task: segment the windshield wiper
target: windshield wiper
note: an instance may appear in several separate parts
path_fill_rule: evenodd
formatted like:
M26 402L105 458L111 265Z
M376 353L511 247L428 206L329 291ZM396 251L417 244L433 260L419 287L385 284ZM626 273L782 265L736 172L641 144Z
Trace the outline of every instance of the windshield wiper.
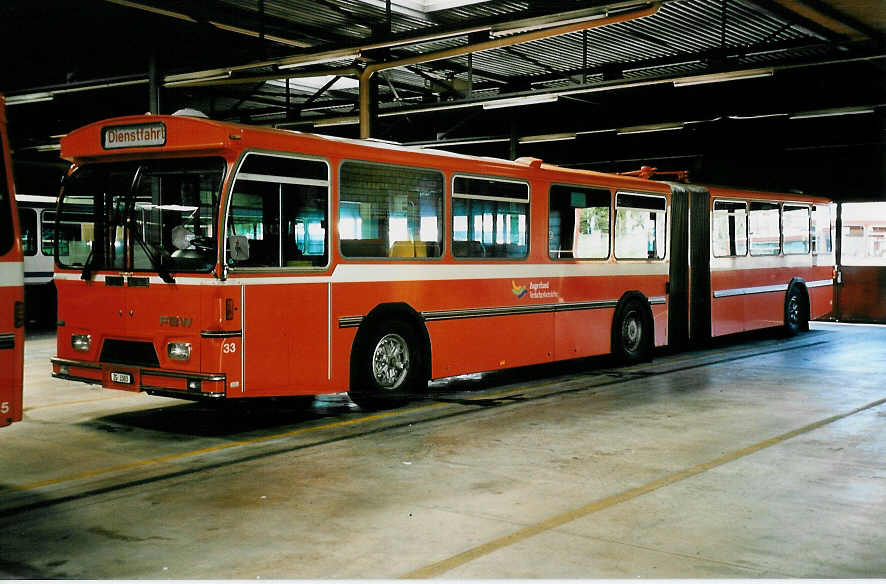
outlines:
M175 283L175 278L162 264L161 259L151 250L149 245L145 242L142 234L130 216L128 220L130 224L130 230L133 234L134 238L141 246L148 258L152 266L164 282L169 283Z
M93 266L94 253L94 249L90 249L90 251L84 263L83 269L81 273L81 280L88 281L91 279L92 272Z
M125 218L129 228L130 233L143 249L151 264L162 280L167 283L175 283L174 277L162 264L161 260L157 256L149 247L145 241L143 235L136 222L134 217L135 213L135 203L136 192L142 175L144 170L144 166L140 165L134 174L126 204L124 208Z

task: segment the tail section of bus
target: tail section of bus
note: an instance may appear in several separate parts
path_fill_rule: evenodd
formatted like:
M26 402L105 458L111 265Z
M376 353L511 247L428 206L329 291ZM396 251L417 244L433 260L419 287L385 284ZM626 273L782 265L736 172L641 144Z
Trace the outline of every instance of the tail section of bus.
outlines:
M5 426L22 419L24 324L23 259L15 201L12 165L6 129L5 100L0 94L0 426Z

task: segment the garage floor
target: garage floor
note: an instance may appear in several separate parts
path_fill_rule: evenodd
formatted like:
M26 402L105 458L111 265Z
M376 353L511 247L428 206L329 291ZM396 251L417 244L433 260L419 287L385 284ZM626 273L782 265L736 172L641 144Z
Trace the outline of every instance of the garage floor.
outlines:
M886 327L815 324L812 331L790 340L764 334L696 352L659 357L651 364L615 369L603 359L456 379L433 384L429 399L386 412L361 412L342 395L324 396L305 410L286 403L225 408L105 390L49 378L48 358L54 354L54 336L37 334L26 346L25 420L0 432L0 578L163 579L212 578L555 578L886 577Z

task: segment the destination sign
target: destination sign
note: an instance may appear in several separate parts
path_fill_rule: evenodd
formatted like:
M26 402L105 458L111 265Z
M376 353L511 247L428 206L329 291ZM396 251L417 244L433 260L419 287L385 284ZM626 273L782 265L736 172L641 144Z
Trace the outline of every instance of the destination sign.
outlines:
M166 126L162 121L142 124L106 127L102 129L102 145L104 149L115 149L141 147L153 147L166 145Z

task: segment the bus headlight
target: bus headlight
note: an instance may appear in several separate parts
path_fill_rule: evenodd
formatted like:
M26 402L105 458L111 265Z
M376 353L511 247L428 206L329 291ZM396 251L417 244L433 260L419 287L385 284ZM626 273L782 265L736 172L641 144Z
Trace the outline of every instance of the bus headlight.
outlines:
M89 352L91 345L91 336L87 334L76 334L71 336L71 344L72 348L76 351L85 352Z
M172 342L167 344L167 353L169 358L174 360L185 361L189 360L191 355L191 343L180 343Z

